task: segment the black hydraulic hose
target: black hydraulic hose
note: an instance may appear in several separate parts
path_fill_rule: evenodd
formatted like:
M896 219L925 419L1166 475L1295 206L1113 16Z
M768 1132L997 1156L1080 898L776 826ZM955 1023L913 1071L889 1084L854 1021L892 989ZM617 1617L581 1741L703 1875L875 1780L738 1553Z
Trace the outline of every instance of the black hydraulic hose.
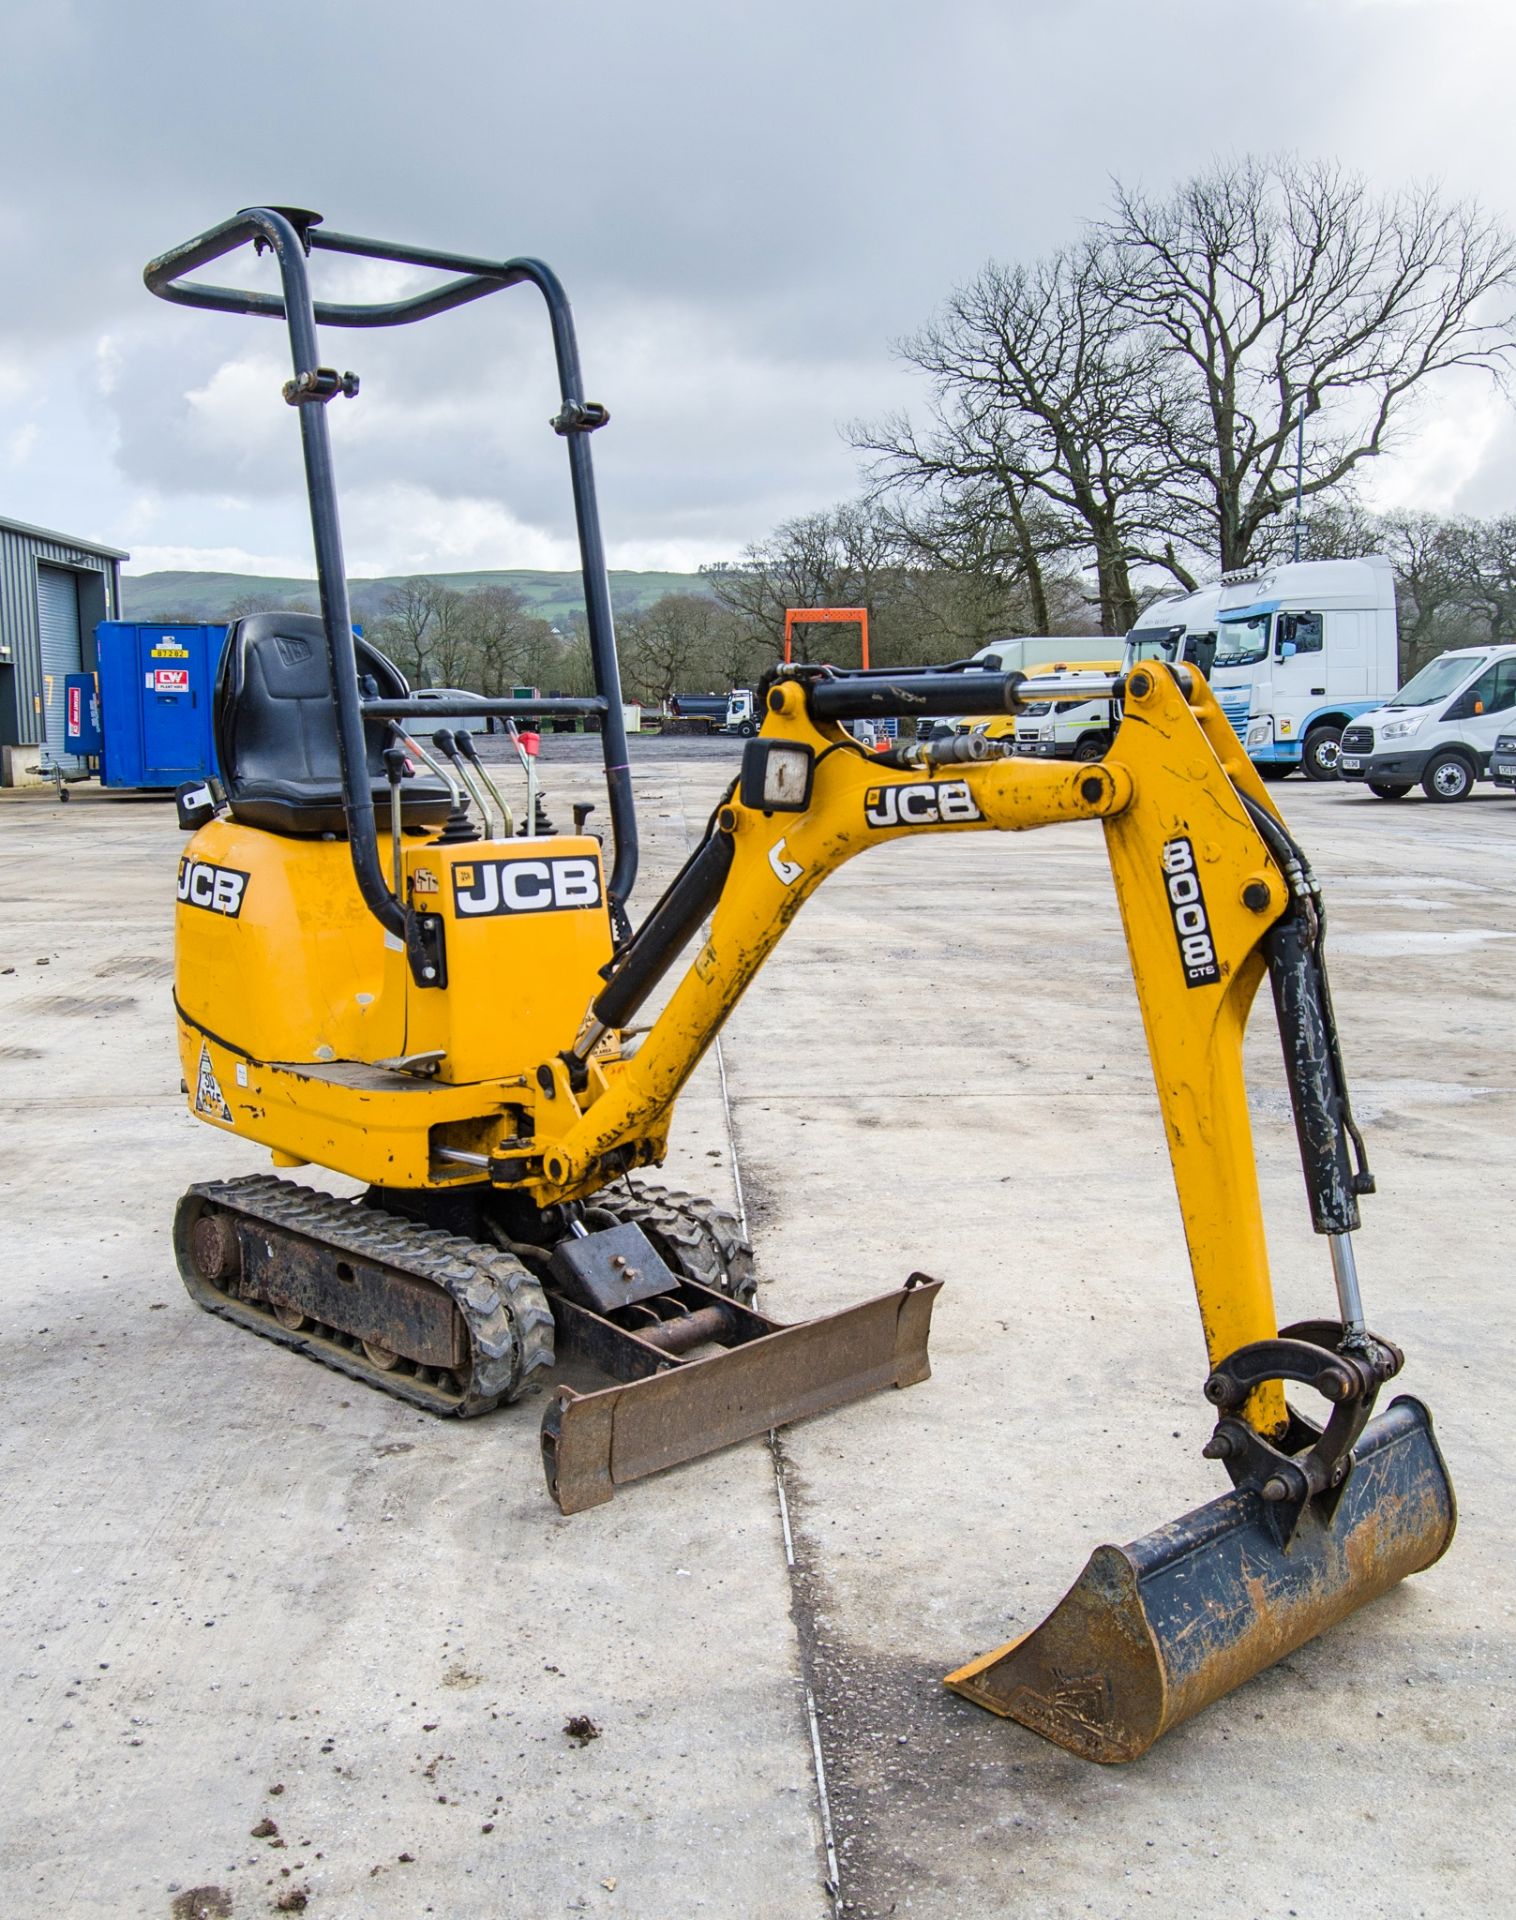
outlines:
M1352 1114L1325 962L1325 917L1319 891L1305 854L1281 821L1238 789L1245 810L1292 886L1291 906L1264 936L1263 948L1268 967L1302 1167L1315 1230L1325 1235L1352 1232L1361 1224L1357 1195L1375 1191L1363 1140Z
M716 829L701 843L624 951L611 979L592 1005L593 1018L608 1030L625 1027L716 905L732 865L735 843L732 834Z
M1264 941L1303 1173L1316 1233L1339 1234L1358 1229L1360 1219L1346 1129L1347 1103L1334 1056L1329 1010L1322 989L1316 952L1303 918L1287 912L1271 927Z

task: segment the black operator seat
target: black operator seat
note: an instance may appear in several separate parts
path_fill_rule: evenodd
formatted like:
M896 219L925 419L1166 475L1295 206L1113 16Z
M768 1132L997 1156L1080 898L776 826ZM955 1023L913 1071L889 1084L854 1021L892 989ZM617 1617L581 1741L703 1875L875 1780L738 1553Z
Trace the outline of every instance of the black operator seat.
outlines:
M274 612L249 615L231 625L215 687L214 733L223 784L232 816L241 823L285 835L346 834L336 710L330 686L324 628L318 616ZM452 803L448 789L434 780L406 778L401 787L404 825L421 828L443 825ZM400 671L370 643L354 636L360 687L374 697L405 698L411 689ZM389 822L390 791L381 756L388 739L386 722L368 719L364 726L368 775L381 832Z

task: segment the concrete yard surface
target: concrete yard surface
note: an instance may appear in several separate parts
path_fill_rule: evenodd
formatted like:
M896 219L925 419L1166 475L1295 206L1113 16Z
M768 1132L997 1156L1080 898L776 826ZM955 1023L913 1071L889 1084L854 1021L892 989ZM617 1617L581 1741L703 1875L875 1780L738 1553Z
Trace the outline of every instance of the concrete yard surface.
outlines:
M1041 1620L1101 1541L1125 1542L1225 1490L1206 1460L1205 1359L1161 1127L1099 829L921 838L855 860L809 903L685 1093L663 1181L746 1208L767 1312L795 1320L886 1290L915 1268L941 1278L930 1379L624 1489L610 1505L565 1520L546 1497L536 1443L540 1396L471 1424L435 1420L196 1311L177 1278L168 1233L177 1196L192 1180L266 1170L268 1156L185 1112L169 994L177 827L163 800L35 793L0 798L0 1193L3 1516L0 1882L6 1914L238 1920L289 1910L341 1920L532 1920L556 1914L733 1920L1235 1915L1240 1920L1450 1920L1512 1904L1513 1477L1498 1368L1509 1339L1516 1064L1516 800L1488 789L1459 807L1294 781L1272 790L1323 879L1345 1060L1379 1184L1356 1244L1371 1325L1407 1350L1402 1388L1431 1405L1462 1508L1448 1557L1183 1726L1131 1767L1094 1768L944 1692L942 1674ZM1334 1309L1325 1245L1311 1233L1267 991L1248 1046L1254 1127L1282 1323ZM738 763L738 742L634 742L646 912L697 838ZM593 743L545 739L542 777L555 814L600 795Z

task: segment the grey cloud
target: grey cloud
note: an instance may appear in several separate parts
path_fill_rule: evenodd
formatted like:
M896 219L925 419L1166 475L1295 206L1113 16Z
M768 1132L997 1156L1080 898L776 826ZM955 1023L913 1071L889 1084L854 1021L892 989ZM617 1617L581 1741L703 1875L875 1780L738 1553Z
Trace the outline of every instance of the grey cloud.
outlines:
M78 452L107 465L93 494L160 496L183 545L236 545L240 528L298 497L298 466L276 396L272 424L216 439L183 399L231 361L278 350L275 328L159 307L141 289L142 263L256 196L314 204L341 228L483 252L539 252L560 270L576 303L589 380L615 416L597 449L611 538L683 537L730 553L782 515L827 503L854 483L837 422L896 404L910 391L887 349L987 258L1044 251L1103 206L1111 172L1159 185L1222 150L1284 146L1337 152L1389 182L1432 170L1510 210L1498 10L1477 8L1482 37L1448 33L1445 9L1281 0L1264 25L1242 0L949 0L933 9L858 0L524 4L522 0L369 1L271 0L254 9L81 0L73 8L30 6L11 27L0 85L0 155L10 187L0 217L10 293L0 320L0 348L38 380L77 378L106 334L120 351L109 434ZM364 374L365 394L338 430L348 484L419 486L440 500L493 497L518 518L556 533L568 527L560 450L545 429L539 320L510 295L399 338L354 334L330 349ZM11 497L6 510L68 524L67 499Z

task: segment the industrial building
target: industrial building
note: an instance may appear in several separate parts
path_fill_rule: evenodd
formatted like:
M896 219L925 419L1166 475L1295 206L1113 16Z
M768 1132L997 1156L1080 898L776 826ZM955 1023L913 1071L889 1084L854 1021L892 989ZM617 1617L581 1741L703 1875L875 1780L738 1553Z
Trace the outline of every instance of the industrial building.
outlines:
M64 750L64 675L96 669L94 634L97 623L120 614L120 568L127 552L0 517L0 785L20 784L31 767L72 766Z

